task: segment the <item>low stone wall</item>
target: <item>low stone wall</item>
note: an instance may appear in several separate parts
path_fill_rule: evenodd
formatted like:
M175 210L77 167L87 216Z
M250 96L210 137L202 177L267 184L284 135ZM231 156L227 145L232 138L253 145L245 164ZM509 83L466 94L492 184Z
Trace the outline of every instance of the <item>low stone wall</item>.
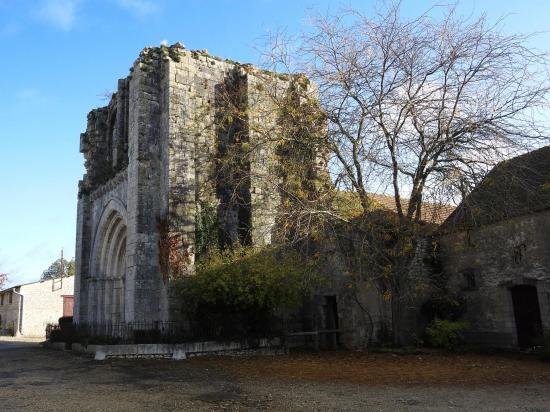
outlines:
M215 341L193 342L174 344L140 344L118 345L90 345L86 346L76 343L72 343L72 350L77 353L87 354L93 356L95 360L104 360L108 358L169 358L177 360L183 360L189 357L212 355L223 355L228 354L235 355L258 354L278 354L286 351L280 338L261 338L253 346L244 341L219 342ZM45 346L56 349L64 349L66 344L59 342L54 343L46 343Z

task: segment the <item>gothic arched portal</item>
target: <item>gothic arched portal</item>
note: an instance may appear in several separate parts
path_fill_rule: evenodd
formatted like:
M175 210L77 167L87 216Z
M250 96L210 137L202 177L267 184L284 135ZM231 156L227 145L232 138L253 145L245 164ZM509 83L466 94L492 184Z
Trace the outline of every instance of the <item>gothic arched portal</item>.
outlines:
M89 322L96 323L113 323L124 322L125 318L124 313L125 281L127 264L126 259L126 250L127 228L125 219L119 208L108 207L105 211L98 226L98 230L94 244L94 249L92 266L94 269L92 275L93 284L90 302Z

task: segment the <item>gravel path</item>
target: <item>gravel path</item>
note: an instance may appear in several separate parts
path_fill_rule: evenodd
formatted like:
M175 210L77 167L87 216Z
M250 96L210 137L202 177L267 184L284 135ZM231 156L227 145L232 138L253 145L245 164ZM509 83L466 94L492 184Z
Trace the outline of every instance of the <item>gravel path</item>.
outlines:
M550 385L541 383L525 383L513 385L440 386L422 385L405 386L356 384L306 381L299 379L273 379L268 372L250 377L235 374L229 367L218 366L215 360L192 360L181 362L162 360L137 361L113 360L98 362L69 353L44 349L34 343L0 342L0 410L4 412L13 411L174 411L178 410L201 411L245 411L268 410L284 411L341 410L421 411L432 410L491 410L550 411Z

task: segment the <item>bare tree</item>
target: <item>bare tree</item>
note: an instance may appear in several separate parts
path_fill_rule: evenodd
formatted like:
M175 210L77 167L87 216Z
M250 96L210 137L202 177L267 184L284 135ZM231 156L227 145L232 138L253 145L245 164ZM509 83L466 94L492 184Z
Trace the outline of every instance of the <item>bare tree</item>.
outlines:
M304 71L318 85L321 103L328 120L328 144L333 156L332 168L337 182L348 184L357 194L365 211L369 210L369 193L392 187L397 212L401 219L420 220L422 215L422 200L427 197L464 194L498 161L544 144L549 137L539 111L547 105L549 92L548 53L535 51L527 45L531 35L505 34L499 30L499 23L491 26L484 15L474 20L460 18L454 6L435 7L412 21L401 18L399 3L392 3L369 17L353 9L330 17L318 16L312 20L312 28L293 43L279 35L274 37L267 55L272 68Z
M354 227L362 231L358 247L362 279L373 281L392 306L393 330L397 335L408 289L408 264L416 246L415 222L422 220L422 204L425 199L466 193L497 161L543 144L548 137L537 111L546 105L549 92L548 55L531 50L527 44L529 36L504 34L483 16L474 20L460 19L454 7L437 7L414 19L402 19L398 2L370 16L351 10L329 17L320 16L312 20L312 28L296 40L277 35L265 54L267 71L256 70L246 65L239 66L228 83L218 89L215 101L217 117L205 123L209 133L216 133L219 144L215 169L204 184L215 185L220 199L217 209L218 222L229 222L224 229L228 244L238 241L247 245L253 231L264 225L266 230L282 229L282 240L306 239L321 224L343 219L331 207L330 197L336 192L323 186L322 168L313 166L327 157L334 186L350 189L358 198L365 216L372 211L372 192L392 192L398 217L372 213L372 219ZM262 234L255 232L251 238L262 239Z
M313 99L311 92L318 93L327 128L324 147L330 154L329 167L334 184L356 194L367 220L357 224L354 233L362 233L354 260L361 262L358 280L372 282L391 303L394 338L398 341L407 301L412 293L408 265L416 247L416 223L422 220L422 204L428 199L434 202L460 201L498 161L546 144L549 136L540 111L547 106L550 89L548 53L534 50L527 45L532 35L503 34L500 21L491 26L484 15L475 19L461 19L455 6L436 6L417 18L406 19L401 16L399 1L384 4L370 16L355 10L347 10L332 16L317 16L311 20L311 27L296 39L278 33L268 39L269 46L264 53L265 65L272 71L302 72L318 86L301 90L303 99ZM392 193L398 218L392 223L392 217L372 214L375 192Z

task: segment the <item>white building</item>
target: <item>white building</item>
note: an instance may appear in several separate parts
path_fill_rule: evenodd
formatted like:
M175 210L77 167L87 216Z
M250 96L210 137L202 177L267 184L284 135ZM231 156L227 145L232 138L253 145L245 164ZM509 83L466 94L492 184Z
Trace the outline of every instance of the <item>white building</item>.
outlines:
M63 316L72 316L73 308L74 276L20 285L0 291L0 334L31 337L44 337L47 323L58 323L59 318Z

